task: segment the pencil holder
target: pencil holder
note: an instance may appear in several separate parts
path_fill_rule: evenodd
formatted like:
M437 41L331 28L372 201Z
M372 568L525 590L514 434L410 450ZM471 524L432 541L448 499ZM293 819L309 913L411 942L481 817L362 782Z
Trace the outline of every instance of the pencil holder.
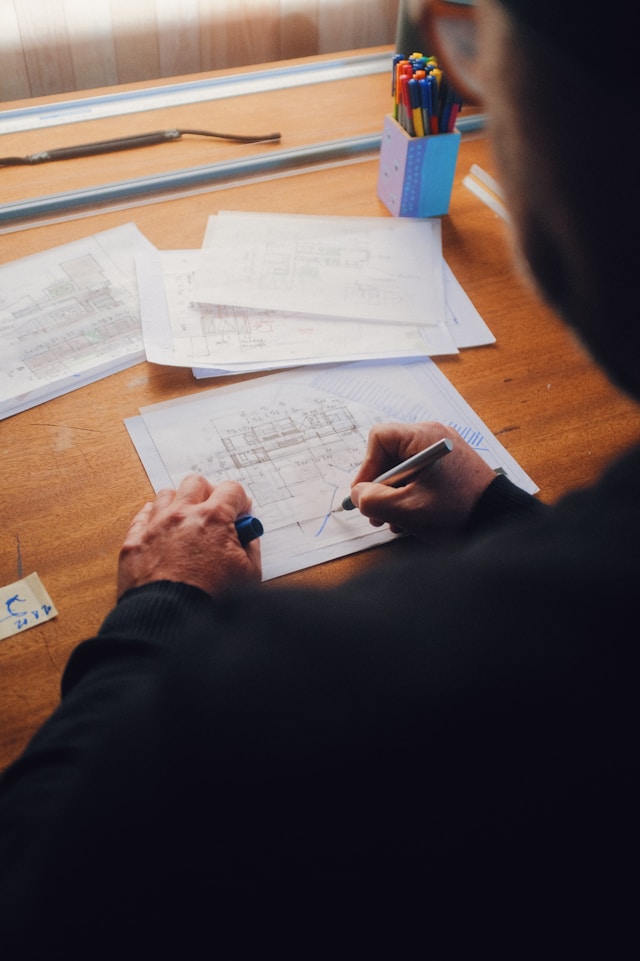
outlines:
M460 133L456 131L419 137L411 137L391 115L385 117L381 146L377 195L394 216L429 217L444 215L448 211L460 140Z

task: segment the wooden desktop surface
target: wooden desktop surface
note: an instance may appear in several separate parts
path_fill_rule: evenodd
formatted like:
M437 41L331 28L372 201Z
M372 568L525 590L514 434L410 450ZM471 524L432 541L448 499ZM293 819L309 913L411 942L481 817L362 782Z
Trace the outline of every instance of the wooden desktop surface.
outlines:
M154 493L122 422L144 405L228 384L243 377L197 383L188 369L166 368L144 363L0 422L2 485L0 496L0 584L8 584L36 570L59 611L57 619L0 642L0 770L10 763L58 702L60 678L73 647L96 631L114 601L117 554L130 518ZM436 359L439 367L541 489L541 497L550 503L572 488L592 482L609 460L640 437L640 412L613 388L514 270L506 223L461 184L472 163L495 172L484 133L463 135L449 214L442 220L445 259L497 338L495 345L465 350L457 356ZM29 154L39 150L175 127L195 127L241 133L283 132L279 150L362 134L379 134L390 104L388 75L384 74L217 101L0 136L0 156ZM389 215L376 195L378 163L374 156L366 161L217 189L123 209L109 209L52 223L0 232L0 262L4 263L132 220L158 248L199 248L208 217L221 209L368 216ZM0 171L0 204L115 181L262 153L269 148L187 138L178 142L119 154ZM402 541L287 576L282 582L327 587L412 545Z

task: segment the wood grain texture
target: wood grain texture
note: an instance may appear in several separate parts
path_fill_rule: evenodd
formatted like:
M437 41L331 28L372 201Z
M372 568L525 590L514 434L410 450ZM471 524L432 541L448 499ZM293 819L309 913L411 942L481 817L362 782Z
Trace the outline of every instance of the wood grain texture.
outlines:
M149 80L230 67L260 63L394 42L399 0L261 0L75 0L2 0L0 7L0 49L3 55L0 76L0 102L109 85Z

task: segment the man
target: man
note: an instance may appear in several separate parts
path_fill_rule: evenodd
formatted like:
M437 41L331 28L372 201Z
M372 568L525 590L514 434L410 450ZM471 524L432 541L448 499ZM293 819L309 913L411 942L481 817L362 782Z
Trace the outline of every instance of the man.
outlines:
M547 508L492 473L476 454L441 425L389 425L375 429L350 496L370 521L417 535L406 557L327 592L261 587L259 541L240 547L233 521L251 507L240 485L187 478L176 492L163 491L135 517L121 550L117 604L96 636L76 649L64 674L61 706L0 783L0 940L5 958L198 956L255 957L268 952L308 958L325 935L332 946L321 957L414 956L402 945L404 933L419 934L419 955L468 957L482 950L511 957L578 957L603 936L607 957L619 957L618 938L635 934L634 874L638 855L638 648L633 624L640 531L640 450L630 451L594 486ZM619 4L602 75L621 80L612 99L589 63L601 30L578 0L481 0L465 20L465 59L454 63L456 35L445 22L452 3L418 2L416 13L460 85L481 92L514 225L515 246L543 292L618 382L636 396L640 390L640 337L629 307L636 293L628 234L610 219L621 208L635 226L638 200L627 188L627 161L618 145L633 96L631 2ZM373 477L445 434L455 437L454 451L400 490L369 482ZM394 948L381 950L383 921L393 919Z

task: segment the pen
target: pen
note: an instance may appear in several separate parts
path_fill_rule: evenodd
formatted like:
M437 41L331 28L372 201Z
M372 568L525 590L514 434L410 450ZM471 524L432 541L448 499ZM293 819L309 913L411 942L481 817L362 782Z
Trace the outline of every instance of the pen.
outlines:
M436 73L435 69L428 75L427 79L429 87L430 101L431 134L435 134L439 133L439 122L438 120L440 107L439 104L439 86Z
M244 547L253 540L261 536L264 532L263 526L259 519L251 515L246 515L238 518L235 522L235 526L240 543Z
M420 99L423 118L423 128L426 134L431 132L431 121L430 117L431 105L431 98L428 80L425 75L425 78L419 80Z
M408 134L413 137L415 133L413 122L413 115L409 89L410 75L403 75L400 79L400 96L402 111L403 124Z
M453 442L447 438L443 438L394 467L375 478L372 483L379 483L393 487L398 487L420 472L433 464L452 450ZM340 510L352 510L356 508L349 495L342 502Z
M417 79L410 79L408 82L408 87L412 117L415 135L422 138L425 134L423 123L419 88Z

